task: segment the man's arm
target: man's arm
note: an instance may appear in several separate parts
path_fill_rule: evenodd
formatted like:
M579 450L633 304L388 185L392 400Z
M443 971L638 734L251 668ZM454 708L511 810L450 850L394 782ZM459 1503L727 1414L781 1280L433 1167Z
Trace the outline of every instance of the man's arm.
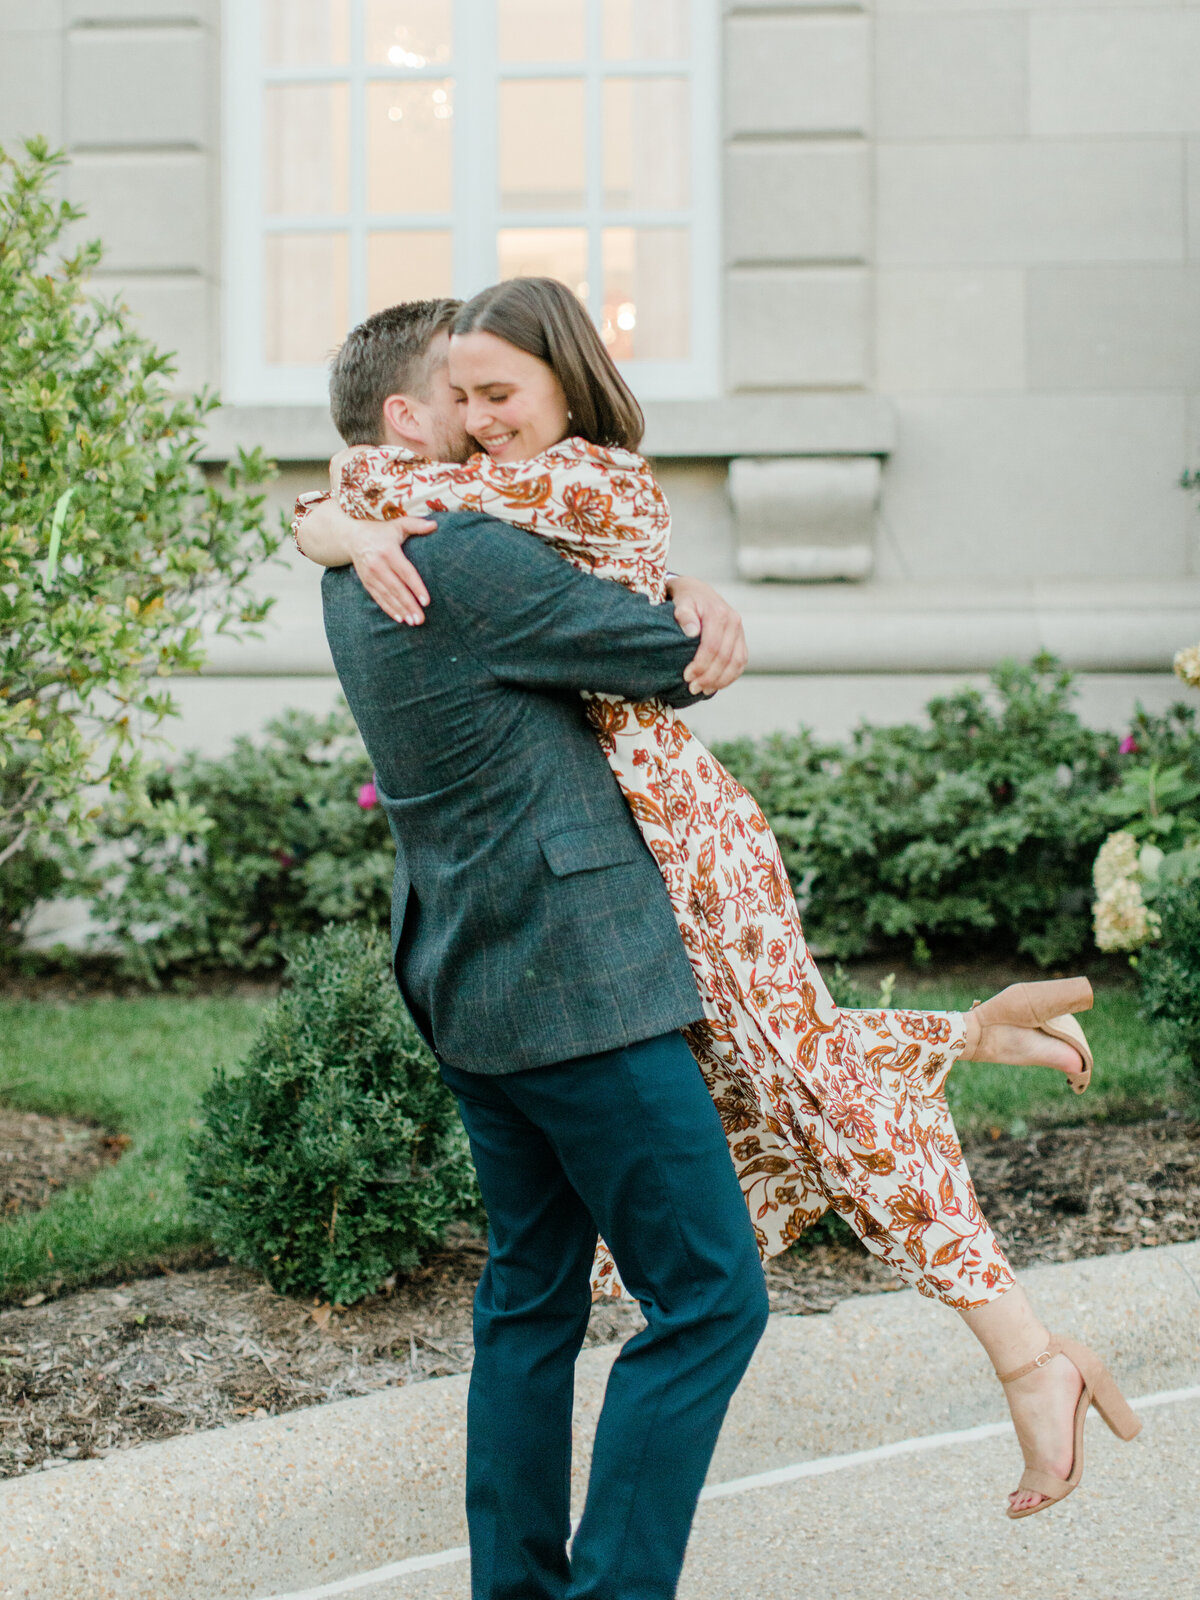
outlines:
M660 698L677 707L695 703L699 692L684 677L696 651L696 640L686 637L668 606L656 606L619 584L581 572L540 541L495 519L468 512L440 518L439 534L414 548L414 559L427 583L461 621L468 648L501 680L529 688L607 692L633 700Z

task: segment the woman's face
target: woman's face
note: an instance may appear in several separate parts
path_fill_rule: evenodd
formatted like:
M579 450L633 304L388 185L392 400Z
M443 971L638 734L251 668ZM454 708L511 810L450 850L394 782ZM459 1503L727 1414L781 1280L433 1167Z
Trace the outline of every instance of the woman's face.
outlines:
M494 460L510 462L529 459L566 437L569 423L566 399L558 378L546 363L493 334L477 331L451 337L448 373L466 430Z

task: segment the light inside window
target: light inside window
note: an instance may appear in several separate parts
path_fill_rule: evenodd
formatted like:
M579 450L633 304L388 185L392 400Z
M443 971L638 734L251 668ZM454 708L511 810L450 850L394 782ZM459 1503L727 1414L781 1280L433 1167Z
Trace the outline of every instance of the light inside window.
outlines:
M415 69L441 65L451 60L453 49L453 0L367 0L365 10L366 58L369 64L385 64L393 67ZM292 0L280 0L289 5Z

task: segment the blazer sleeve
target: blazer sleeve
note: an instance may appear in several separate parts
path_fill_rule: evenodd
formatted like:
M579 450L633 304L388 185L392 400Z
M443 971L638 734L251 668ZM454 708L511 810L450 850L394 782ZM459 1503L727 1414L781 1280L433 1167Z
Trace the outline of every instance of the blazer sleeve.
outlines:
M633 700L657 698L677 707L694 704L706 697L693 694L682 677L699 644L680 630L670 605L657 606L619 584L580 571L535 536L482 514L458 513L439 518L439 532L406 543L406 551L426 579L434 604L453 606L473 653L498 679L528 688L603 691Z

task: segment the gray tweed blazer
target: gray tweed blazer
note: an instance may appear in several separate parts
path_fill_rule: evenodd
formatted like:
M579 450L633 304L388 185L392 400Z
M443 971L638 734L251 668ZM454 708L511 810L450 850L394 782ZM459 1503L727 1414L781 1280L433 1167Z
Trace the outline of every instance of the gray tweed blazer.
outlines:
M486 516L460 512L439 518L438 531L405 546L433 597L423 626L397 625L369 598L351 567L328 570L323 578L324 623L338 675L369 754L397 850L391 910L396 979L416 1023L439 1058L468 1072L503 1074L596 1053L682 1027L702 1015L695 984L661 876L584 716L580 688L684 705L695 701L681 677L696 648L675 623L671 609L579 571L537 539Z

